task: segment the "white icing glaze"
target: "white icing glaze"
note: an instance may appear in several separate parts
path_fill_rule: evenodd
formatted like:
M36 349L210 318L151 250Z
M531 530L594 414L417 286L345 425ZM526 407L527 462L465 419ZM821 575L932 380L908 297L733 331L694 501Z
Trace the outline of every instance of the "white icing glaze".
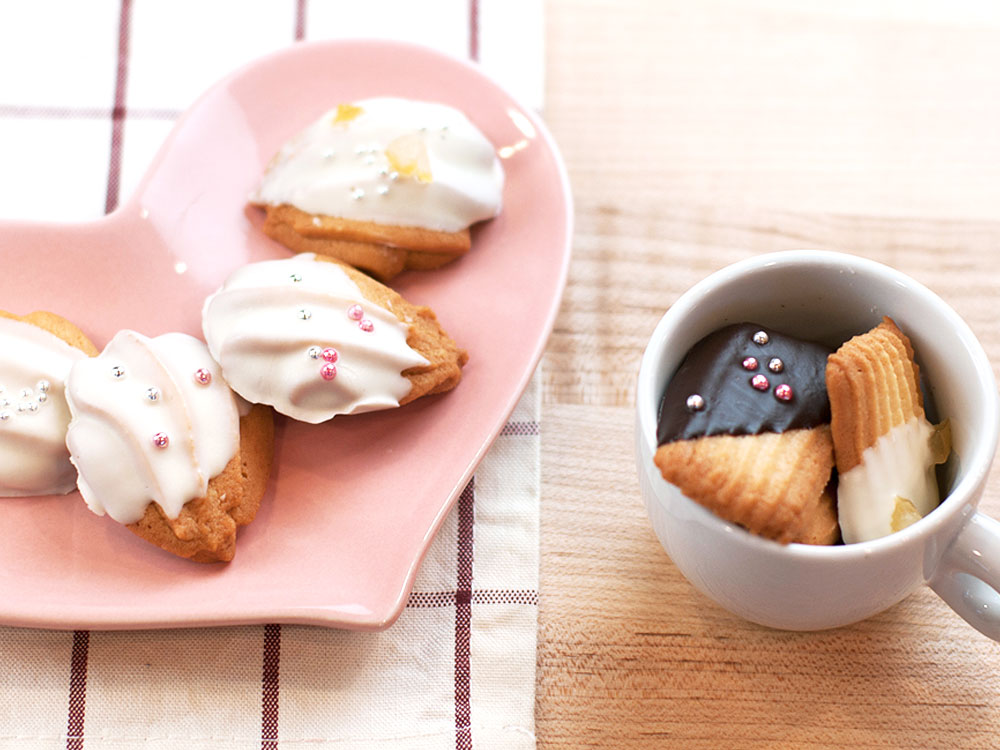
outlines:
M0 393L0 496L18 496L64 494L76 488L76 474L65 445L65 437L70 415L64 396L64 382L73 363L88 356L51 333L29 323L0 317L0 385L4 389ZM48 381L41 391L38 386L40 381Z
M272 161L251 201L260 204L290 204L308 213L401 226L415 226L453 232L500 213L504 173L491 143L461 112L442 104L396 98L374 98L353 103L362 110L354 118L335 122L339 110L332 109L285 144ZM385 149L405 142L404 150L425 148L431 179L397 173Z
M156 501L168 517L177 518L185 502L205 495L209 480L221 473L239 447L239 427L236 400L203 342L185 334L171 332L152 339L127 329L116 334L99 357L77 362L69 373L66 392L73 418L65 440L79 472L78 487L91 510L126 524L140 520L149 502ZM208 384L199 383L194 374L203 367L212 377ZM165 434L169 441L164 449L154 445L154 435ZM115 377L116 367L124 374Z
M279 412L298 420L315 424L339 415L395 407L411 388L411 382L400 374L406 369L429 362L406 344L409 327L390 312L365 299L357 286L337 264L317 261L314 254L301 254L288 259L249 264L235 271L218 291L206 300L203 310L203 329L207 343L232 388L249 402L269 404ZM359 305L374 328L368 333L347 313L353 305ZM324 362L317 350L332 348L339 355L335 363ZM336 367L336 376L326 381L319 372L326 363ZM316 359L308 353L313 346Z
M893 532L892 521L897 496L909 500L920 516L924 516L939 504L939 496L930 441L934 429L924 417L915 417L877 439L876 443L864 451L860 464L839 476L838 495L838 514L844 542L853 543L866 541L886 536Z

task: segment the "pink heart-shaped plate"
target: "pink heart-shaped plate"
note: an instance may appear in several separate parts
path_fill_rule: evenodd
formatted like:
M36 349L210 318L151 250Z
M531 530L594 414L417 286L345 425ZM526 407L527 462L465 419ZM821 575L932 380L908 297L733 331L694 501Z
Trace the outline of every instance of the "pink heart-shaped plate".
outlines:
M439 101L462 109L498 148L507 174L502 216L473 229L473 251L440 271L403 273L393 285L411 302L432 306L445 328L471 355L462 383L454 391L390 411L336 419L319 427L278 418L274 474L257 520L241 530L234 562L203 566L172 557L131 535L111 520L92 515L78 495L0 500L0 574L3 580L0 623L55 628L136 628L279 622L377 630L392 623L404 607L418 567L434 535L517 402L539 360L554 321L565 281L570 251L572 208L566 173L555 145L539 119L473 65L418 46L384 41L360 40L298 44L252 63L211 88L179 121L130 201L105 218L84 224L0 223L4 271L0 276L0 307L16 313L49 309L77 323L101 349L118 329L129 328L151 335L180 330L200 337L201 302L236 268L246 263L290 255L258 230L262 217L244 204L262 169L282 142L336 103L384 94Z

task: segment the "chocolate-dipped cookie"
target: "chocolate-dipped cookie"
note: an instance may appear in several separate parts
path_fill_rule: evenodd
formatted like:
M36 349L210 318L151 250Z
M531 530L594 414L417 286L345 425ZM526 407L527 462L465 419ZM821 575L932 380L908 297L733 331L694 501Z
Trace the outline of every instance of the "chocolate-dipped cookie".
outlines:
M801 340L753 323L741 323L725 327L703 338L689 351L663 394L658 423L658 449L654 459L665 480L721 517L762 536L781 542L832 544L840 535L832 496L826 491L833 468L833 446L829 429L830 409L825 383L826 360L831 350L820 344Z

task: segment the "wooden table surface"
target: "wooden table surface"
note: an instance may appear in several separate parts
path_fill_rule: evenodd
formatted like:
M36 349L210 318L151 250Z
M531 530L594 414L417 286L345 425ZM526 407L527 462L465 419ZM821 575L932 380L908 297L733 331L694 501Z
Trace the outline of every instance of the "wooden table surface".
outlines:
M802 3L797 0L548 1L546 119L565 155L576 202L574 253L562 308L543 362L542 547L536 730L540 748L900 747L915 748L1000 747L1000 647L970 628L926 587L879 616L853 626L820 633L782 633L741 621L693 590L661 550L641 506L632 448L635 379L644 343L662 314L684 290L719 267L760 252L807 247L853 252L892 265L934 289L966 318L1000 373L1000 320L996 305L1000 283L1000 6L992 2L925 3L883 0ZM995 469L981 507L1000 518L1000 471Z

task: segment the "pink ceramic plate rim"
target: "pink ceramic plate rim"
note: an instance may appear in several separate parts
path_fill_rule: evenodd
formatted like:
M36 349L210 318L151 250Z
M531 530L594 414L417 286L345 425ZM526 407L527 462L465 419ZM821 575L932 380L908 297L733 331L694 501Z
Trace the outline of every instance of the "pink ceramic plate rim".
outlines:
M302 438L302 426L279 419L276 479L257 521L241 531L236 560L227 566L198 566L165 555L83 508L78 496L0 501L0 516L14 541L0 557L7 593L0 603L0 623L35 627L112 629L285 622L365 629L385 628L401 614L421 562L436 532L508 419L540 359L555 320L567 276L572 234L572 200L564 164L544 124L474 65L417 45L376 40L301 43L255 61L214 86L179 120L132 199L108 217L82 225L1 223L0 241L12 249L11 272L0 288L12 312L51 308L79 324L101 348L118 328L134 328L150 335L176 329L199 335L197 302L238 264L288 255L258 232L259 218L241 208L250 182L279 143L336 101L383 94L442 100L464 110L508 155L504 215L476 230L471 254L439 272L404 274L394 286L414 301L431 305L473 359L457 391L397 410L351 418L359 427L348 434L339 424ZM346 516L360 527L343 531L339 542L364 544L383 533L372 529L400 511L398 549L373 550L373 558L319 580L285 579L313 549L295 546L309 519L294 507L284 489L307 495L309 476L332 485L321 494L345 498ZM415 434L413 453L433 462L416 491L432 485L437 494L406 507L397 499L376 498L377 511L347 492L355 475L370 498L382 481L356 469L361 450L340 454L342 482L315 472L322 462L295 447L315 442L342 445L356 433L385 446L395 465L410 458L394 439L400 429ZM505 302L480 312L467 310L470 300L482 299L486 282ZM60 261L65 275L40 280L35 262ZM350 79L311 84L313 77L354 64ZM235 139L212 132L220 119L248 132ZM140 263L126 286L115 277L123 259ZM275 578L257 597L247 592L264 573ZM284 513L301 516L298 530L280 525ZM323 599L343 583L350 592L334 602ZM46 535L69 535L39 550L38 539ZM528 316L520 331L509 333L520 313ZM303 78L290 92L287 80L294 71ZM89 554L94 544L110 544L113 550ZM490 395L489 403L471 403L478 393ZM308 542L322 544L326 536L318 532ZM438 442L421 446L424 433ZM84 268L92 285L81 283Z

